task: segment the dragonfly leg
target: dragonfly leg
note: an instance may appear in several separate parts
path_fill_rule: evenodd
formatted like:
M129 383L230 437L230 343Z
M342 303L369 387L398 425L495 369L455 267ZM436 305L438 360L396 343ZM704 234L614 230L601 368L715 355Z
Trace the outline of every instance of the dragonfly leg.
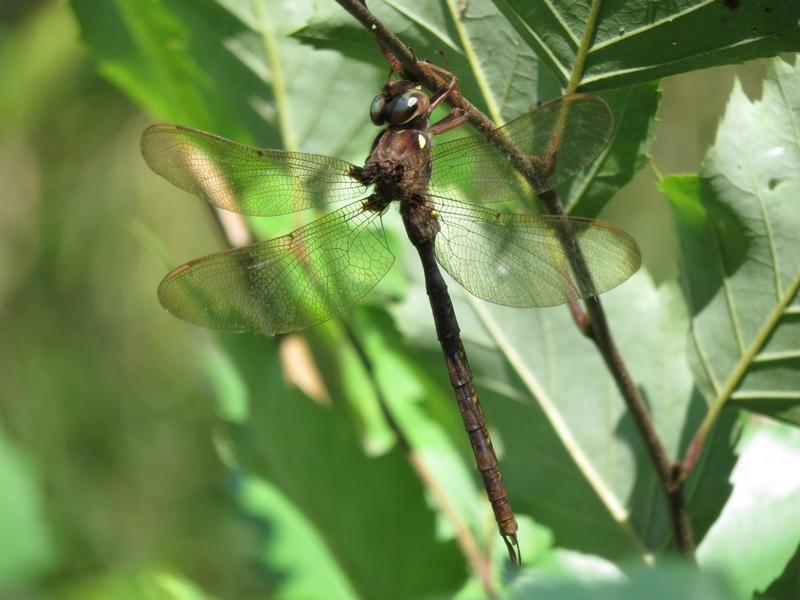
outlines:
M433 70L450 78L450 82L446 88L438 92L431 98L430 107L431 112L452 93L458 84L457 76L451 71L426 61L426 64ZM461 109L456 108L448 115L429 128L433 135L441 134L451 130L465 123L468 119Z
M451 94L458 84L457 76L451 71L427 61L425 61L427 66L436 72L450 78L450 81L446 88L437 92L431 99L430 107L431 111L435 108Z
M430 126L429 131L434 135L441 134L456 128L464 124L468 119L467 115L463 113L463 111L459 109L454 109L451 113L446 116L436 123Z

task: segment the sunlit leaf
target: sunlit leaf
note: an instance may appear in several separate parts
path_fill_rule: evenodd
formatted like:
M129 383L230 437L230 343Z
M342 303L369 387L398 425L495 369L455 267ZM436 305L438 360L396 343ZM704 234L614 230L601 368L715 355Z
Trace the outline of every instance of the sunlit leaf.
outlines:
M725 404L746 408L800 424L800 302L796 296L800 287L800 205L796 202L800 189L800 129L797 116L800 109L800 70L780 60L773 60L761 102L751 103L737 85L734 89L715 144L708 156L700 177L667 177L660 186L671 202L681 244L685 293L692 317L691 340L693 372L708 403L715 406Z
M45 574L53 565L56 554L51 535L46 526L43 500L37 487L37 478L31 464L23 458L22 454L4 438L0 435L0 488L3 492L0 496L0 537L3 541L0 545L0 596L4 588L10 590Z
M719 518L711 528L698 550L698 561L705 568L724 571L731 582L737 598L750 599L755 591L764 592L771 582L781 574L790 558L796 553L800 542L800 470L786 466L800 464L800 430L763 419L750 421L737 449L739 459L731 477L733 491Z
M546 600L560 600L566 598L573 600L637 600L644 598L659 600L673 600L677 598L688 600L729 600L731 591L725 581L714 575L702 573L692 566L678 563L664 563L655 568L638 568L629 573L629 579L622 581L600 582L573 582L543 581L533 582L522 580L511 589L508 597L521 600L533 597Z

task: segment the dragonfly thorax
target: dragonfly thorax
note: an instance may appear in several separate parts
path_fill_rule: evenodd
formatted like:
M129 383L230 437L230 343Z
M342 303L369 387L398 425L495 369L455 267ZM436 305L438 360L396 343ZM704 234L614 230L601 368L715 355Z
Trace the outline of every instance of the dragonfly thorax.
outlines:
M354 169L350 174L365 185L375 185L377 194L388 201L405 199L411 196L425 193L431 176L430 155L431 135L428 130L428 119L419 123L420 128L387 128L378 135L363 168Z
M431 177L431 135L428 118L416 121L415 126L389 127L377 136L364 167L353 168L349 174L365 185L375 185L375 192L364 205L365 209L381 213L392 201L399 200L401 213L410 239L415 245L433 239L439 230L438 223L433 216L434 210L427 188Z

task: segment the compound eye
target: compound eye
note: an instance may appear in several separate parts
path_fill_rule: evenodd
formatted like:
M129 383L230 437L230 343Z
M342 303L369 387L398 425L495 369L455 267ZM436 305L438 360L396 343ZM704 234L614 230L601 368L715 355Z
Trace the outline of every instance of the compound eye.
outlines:
M422 91L411 89L396 97L387 105L385 117L389 124L396 126L406 124L421 116L426 115L429 109L429 100L427 95Z
M381 93L373 98L370 107L370 118L374 125L381 125L385 122L386 118L384 110L386 106L386 98Z

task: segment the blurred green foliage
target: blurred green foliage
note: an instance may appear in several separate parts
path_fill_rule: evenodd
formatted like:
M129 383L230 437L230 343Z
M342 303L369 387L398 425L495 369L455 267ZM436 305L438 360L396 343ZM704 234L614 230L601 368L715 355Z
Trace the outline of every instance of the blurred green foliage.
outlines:
M0 8L0 598L411 597L438 594L481 597L480 585L457 550L452 523L435 509L437 488L420 479L409 456L425 463L508 586L509 594L524 597L584 597L585 585L569 583L567 589L552 581L584 579L592 581L592 596L639 597L642 589L694 590L695 598L729 597L725 584L667 567L665 572L638 573L624 559L667 544L668 532L647 464L598 361L579 363L585 387L570 389L577 371L555 369L526 338L562 327L555 354L580 358L589 354L561 308L523 317L493 307L489 321L463 294L456 300L491 423L496 418L512 498L551 529L523 516L523 556L530 567L519 576L504 570L411 266L380 289L372 307L358 307L347 320L370 357L381 357L369 374L340 323L329 323L303 336L298 352L311 351L326 393L278 368L285 348L260 337L213 337L171 318L159 308L154 292L171 259L200 256L224 245L203 207L149 173L141 160L137 139L151 119L97 75L79 38L75 18L62 1L8 2ZM188 121L245 142L297 147L357 160L365 154L373 130L365 125L366 104L383 76L372 61L344 61L332 50L352 25L313 19L290 40L287 35L303 23L289 19L274 31L290 58L294 79L288 98L276 96L254 73L255 15L242 3L74 1L101 72L159 118ZM670 284L657 289L645 275L631 282L625 294L608 299L624 350L653 397L673 397L697 421L698 401L682 350L687 319ZM698 171L737 74L749 95L759 95L765 62L719 68L664 80L662 121L653 147L654 162L663 172ZM639 242L656 284L675 277L680 259L668 205L653 184L653 174L642 171L604 208L616 188L627 182L650 139L649 125L635 120L598 177L607 174L608 187L587 195L604 218L627 228ZM518 335L531 374L546 373L545 395L572 418L570 425L592 459L604 459L601 470L613 502L593 489L510 366L508 351L484 330L487 322ZM535 68L536 80L521 70L507 81L503 70L484 64L492 93L456 52L454 68L463 69L465 87L487 109L505 117L526 109L531 85L542 97L556 93L558 80ZM734 416L724 421L715 442L719 461L704 464L703 479L693 488L693 513L703 533L718 515L729 488ZM654 404L659 429L673 456L686 442L682 412L669 404ZM655 86L641 86L633 99L610 92L618 120L626 108L656 106ZM457 43L451 30L433 44L425 27L415 28L387 10L419 49ZM324 61L339 79L319 90L319 71L302 67L327 48ZM379 409L379 395L415 451L406 454ZM643 335L635 321L625 324L632 303L657 326ZM757 572L743 574L737 593L769 585ZM789 568L773 589L788 599L796 577ZM547 499L528 480L558 482L549 491L564 504ZM349 487L340 474L360 473L367 489ZM717 543L737 527L736 515L715 532ZM255 225L269 236L291 220ZM494 15L491 26L511 38L513 29ZM503 105L496 90L508 88L522 92ZM608 510L616 501L628 512L623 524ZM531 50L519 49L520 65L536 65ZM131 39L118 35L122 22L137 24ZM602 388L608 404L590 404L593 391ZM468 30L480 49L481 29L477 19ZM290 106L295 120L281 120L274 111ZM208 40L226 40L225 53Z
M222 467L211 442L215 424L211 390L193 367L179 359L205 338L162 317L154 292L164 267L135 234L142 225L154 230L162 240L196 250L215 243L211 230L198 218L194 229L180 226L192 215L169 202L151 202L160 188L141 163L136 142L146 121L126 99L96 75L78 41L75 21L63 3L47 2L19 9L13 21L4 23L0 40L0 72L7 83L0 98L0 177L4 191L0 209L0 410L2 425L4 523L15 526L0 533L0 588L24 590L33 582L69 583L72 579L169 564L219 589L245 588L256 573L246 557L255 537L232 507L229 475ZM21 494L11 506L13 489Z

